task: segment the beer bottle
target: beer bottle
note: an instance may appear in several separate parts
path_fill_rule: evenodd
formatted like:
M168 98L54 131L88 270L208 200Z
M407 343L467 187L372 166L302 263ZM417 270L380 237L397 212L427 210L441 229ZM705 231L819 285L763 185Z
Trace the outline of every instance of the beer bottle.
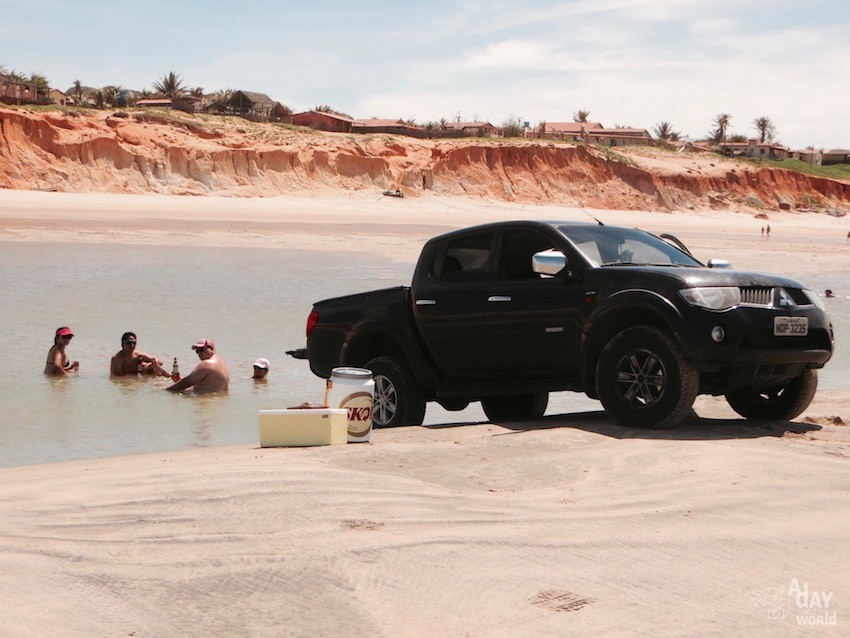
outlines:
M176 356L173 361L172 372L171 377L172 381L176 382L180 380L180 375Z

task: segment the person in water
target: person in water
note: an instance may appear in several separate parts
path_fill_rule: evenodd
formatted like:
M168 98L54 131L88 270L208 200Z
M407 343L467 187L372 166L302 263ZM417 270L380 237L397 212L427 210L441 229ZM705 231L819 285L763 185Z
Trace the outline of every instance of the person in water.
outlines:
M54 343L48 353L44 371L44 375L62 377L67 376L69 372L79 370L79 361L70 361L67 356L65 350L73 337L73 333L68 326L62 326L56 330L54 338Z
M229 372L226 362L216 354L214 342L210 339L205 338L200 340L192 346L201 361L190 374L165 389L171 392L180 392L189 388L193 388L195 393L200 394L219 392L226 393L229 388Z
M121 338L121 350L114 355L111 360L110 372L111 376L123 376L143 374L170 377L171 373L165 371L162 367L162 362L159 358L136 349L137 337L134 332L125 332Z
M256 381L265 380L270 368L270 363L268 359L261 357L256 360L253 364L253 374L252 378Z

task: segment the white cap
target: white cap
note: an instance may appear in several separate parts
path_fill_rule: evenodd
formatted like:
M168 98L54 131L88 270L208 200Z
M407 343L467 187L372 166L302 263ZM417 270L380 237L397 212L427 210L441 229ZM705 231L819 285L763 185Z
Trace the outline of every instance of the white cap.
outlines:
M253 364L254 367L266 369L270 369L270 363L268 359L260 357Z

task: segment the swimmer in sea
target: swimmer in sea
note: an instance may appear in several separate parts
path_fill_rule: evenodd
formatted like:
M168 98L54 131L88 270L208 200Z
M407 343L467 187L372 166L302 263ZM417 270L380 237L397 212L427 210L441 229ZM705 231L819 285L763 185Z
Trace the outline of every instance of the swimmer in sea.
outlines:
M54 338L54 344L51 348L48 354L44 371L44 375L62 377L67 376L69 372L79 370L79 361L70 362L64 350L70 342L74 335L70 328L66 326L62 326L56 330Z
M252 379L256 381L265 381L270 368L270 363L268 359L261 357L256 360L253 364L253 374Z
M199 363L190 374L165 389L170 392L181 392L187 389L192 388L196 394L219 393L227 393L229 386L229 371L226 363L216 352L213 340L205 338L200 340L191 347L199 357Z
M136 349L137 337L134 332L125 332L121 338L121 350L112 357L110 371L111 376L125 376L143 374L170 377L171 373L165 371L162 367L162 361L156 357Z

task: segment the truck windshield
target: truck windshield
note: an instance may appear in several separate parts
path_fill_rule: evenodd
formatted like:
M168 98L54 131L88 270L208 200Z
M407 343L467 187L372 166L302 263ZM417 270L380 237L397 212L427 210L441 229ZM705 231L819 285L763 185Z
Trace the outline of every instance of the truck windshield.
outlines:
M595 267L605 266L644 265L702 267L701 263L678 248L656 236L640 230L608 226L583 226L561 225L557 227Z

